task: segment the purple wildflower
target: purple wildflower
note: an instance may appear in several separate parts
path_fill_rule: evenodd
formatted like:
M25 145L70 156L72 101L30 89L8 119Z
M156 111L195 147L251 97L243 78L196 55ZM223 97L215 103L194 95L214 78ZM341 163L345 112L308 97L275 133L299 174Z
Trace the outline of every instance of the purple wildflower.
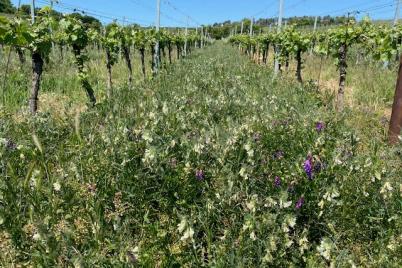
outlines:
M14 151L17 147L17 145L10 139L6 139L5 144L6 148L11 151Z
M325 128L325 123L321 122L317 122L316 124L316 128L317 132L320 132L324 130Z
M296 209L300 209L303 205L305 200L304 201L304 197L301 197L296 203Z
M256 134L255 132L253 136L254 142L259 142L261 139L261 134L257 132Z
M281 178L278 176L276 176L274 180L274 183L275 187L279 188L281 185Z
M304 163L304 169L306 173L306 174L310 180L313 178L313 168L312 157L310 154L307 158L307 159Z
M197 170L195 175L197 179L201 181L202 180L204 180L205 176L205 174L203 170Z
M280 150L278 150L273 154L273 158L276 159L282 159L284 156L284 152Z

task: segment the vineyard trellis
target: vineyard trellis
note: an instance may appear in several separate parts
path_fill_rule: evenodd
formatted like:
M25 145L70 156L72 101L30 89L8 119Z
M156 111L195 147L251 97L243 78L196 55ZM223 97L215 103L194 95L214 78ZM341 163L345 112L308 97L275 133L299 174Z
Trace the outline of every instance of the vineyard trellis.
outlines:
M279 69L284 65L288 68L289 64L289 57L293 56L296 61L296 78L302 84L302 75L303 53L311 51L322 57L332 57L339 71L339 85L337 95L336 107L338 112L342 112L344 108L344 101L345 87L348 64L348 52L352 46L359 45L360 50L371 60L386 63L399 56L402 40L402 25L399 24L392 27L383 25L378 25L371 22L369 18L364 18L359 24L354 19L349 20L342 25L325 31L317 32L312 32L299 30L294 26L289 26L280 32L270 32L251 37L249 35L241 34L232 36L229 41L260 64L262 58L262 63L267 64L267 60L270 47L271 45L275 50L281 46L280 53L274 57L279 57ZM390 124L389 137L391 143L395 143L399 141L402 125L402 88L400 81L402 77L399 77L396 89L394 102ZM401 71L399 76L402 76Z
M158 32L154 30L131 25L127 26L122 26L114 22L106 26L104 30L95 28L85 24L79 19L69 14L58 20L51 16L52 8L44 7L39 12L33 24L27 19L16 17L12 18L0 17L0 45L15 50L22 64L24 59L24 50L31 51L32 63L32 84L29 102L30 111L33 115L37 112L41 78L45 65L48 60L53 47L57 45L60 51L60 57L63 58L63 51L68 47L72 49L80 82L88 97L90 107L97 103L94 91L89 81L87 63L89 59L87 52L89 45L93 44L103 49L106 57L107 83L107 98L112 98L113 92L112 69L119 59L120 52L127 66L128 72L128 86L132 88L133 78L133 73L130 49L134 48L140 53L143 77L146 78L146 51L150 50L150 54L153 55L156 41L161 42L158 50L160 63L156 63L152 56L152 66L159 64L163 61L172 63L172 46L176 46L178 59L191 52L192 47L202 47L210 41L206 36L194 31L186 35L165 30ZM168 48L168 59L166 59L165 48ZM184 52L185 41L189 44Z

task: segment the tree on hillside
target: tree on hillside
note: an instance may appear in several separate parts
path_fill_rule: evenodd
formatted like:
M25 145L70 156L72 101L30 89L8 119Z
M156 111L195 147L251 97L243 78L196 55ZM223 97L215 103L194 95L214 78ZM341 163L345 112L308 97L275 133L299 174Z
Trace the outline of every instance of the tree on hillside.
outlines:
M99 31L102 29L102 23L97 19L91 16L90 16L83 14L83 15L77 12L73 12L75 13L71 13L69 16L81 21L84 25L87 28L91 28L95 29Z
M0 13L14 13L15 11L15 9L12 4L10 0L0 0Z
M18 10L19 14L23 16L31 16L31 6L28 4L22 4ZM58 20L62 19L63 15L62 13L57 11L53 9L49 11L50 16ZM41 9L39 8L35 8L35 14L37 14L39 13Z

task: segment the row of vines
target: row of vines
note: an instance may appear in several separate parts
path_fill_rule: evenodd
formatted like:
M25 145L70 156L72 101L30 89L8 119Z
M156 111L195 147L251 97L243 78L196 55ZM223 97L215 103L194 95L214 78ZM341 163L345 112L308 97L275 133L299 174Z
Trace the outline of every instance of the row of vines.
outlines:
M280 73L283 65L288 69L290 58L294 58L296 62L296 78L302 84L303 55L306 53L314 53L321 57L332 57L339 70L339 85L337 97L337 110L341 112L344 108L344 97L348 63L348 52L354 46L358 46L359 53L365 56L368 61L382 63L382 67L388 66L389 62L395 59L398 55L401 48L402 36L402 25L398 25L391 27L384 25L379 25L372 23L369 19L365 19L360 23L356 23L353 19L341 26L321 32L314 32L300 31L293 26L287 27L282 31L268 33L255 36L244 35L237 35L233 36L228 40L234 45L239 46L240 50L254 58L256 57L259 63L267 64L270 48L273 48L274 54L274 60L278 65ZM398 143L402 124L402 89L397 86L400 84L398 80L390 127L390 143Z
M0 44L4 47L9 47L17 53L23 64L25 60L24 53L29 51L32 61L32 84L30 93L29 104L31 113L36 114L38 107L38 98L44 66L49 60L51 53L57 46L61 52L59 57L63 57L63 50L70 49L73 53L80 83L87 95L90 107L97 103L93 88L89 82L87 64L89 58L87 53L90 46L94 46L104 50L108 77L107 86L107 97L112 98L113 92L112 69L122 55L128 70L128 83L131 88L133 81L133 72L131 55L130 50L137 50L140 55L142 66L142 75L146 78L145 56L147 51L154 55L157 41L159 45L158 57L152 57L152 71L159 65L163 58L167 62L172 63L173 49L177 50L177 58L190 53L192 48L201 48L206 44L207 38L203 35L191 32L186 35L181 33L175 33L165 30L157 32L153 29L147 29L131 26L124 27L114 23L109 24L102 31L92 28L73 16L66 16L59 21L51 16L51 9L45 6L39 13L35 23L31 24L28 20L20 18L10 18L0 17Z

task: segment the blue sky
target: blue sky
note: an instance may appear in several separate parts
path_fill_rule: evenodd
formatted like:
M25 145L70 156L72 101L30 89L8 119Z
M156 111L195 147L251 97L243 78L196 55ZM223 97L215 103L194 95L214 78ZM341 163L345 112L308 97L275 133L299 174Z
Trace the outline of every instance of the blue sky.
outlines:
M187 20L185 16L190 16L189 24L193 26L200 24L210 24L216 22L222 22L226 20L239 20L242 18L255 16L257 18L276 17L280 0L161 0L162 6L162 11L161 22L162 26L184 26ZM72 12L74 8L85 11L90 15L97 17L105 23L112 21L112 18L118 18L122 24L124 18L127 23L135 22L145 25L152 25L155 19L155 12L156 0L59 0L60 4L55 4L55 9L64 12ZM363 14L369 14L372 18L379 19L389 19L394 17L396 7L395 0L284 0L285 4L285 17L307 15L343 15L348 12L359 10ZM31 0L11 0L17 6L19 1L23 4L31 3ZM35 0L38 6L46 5L50 0Z

